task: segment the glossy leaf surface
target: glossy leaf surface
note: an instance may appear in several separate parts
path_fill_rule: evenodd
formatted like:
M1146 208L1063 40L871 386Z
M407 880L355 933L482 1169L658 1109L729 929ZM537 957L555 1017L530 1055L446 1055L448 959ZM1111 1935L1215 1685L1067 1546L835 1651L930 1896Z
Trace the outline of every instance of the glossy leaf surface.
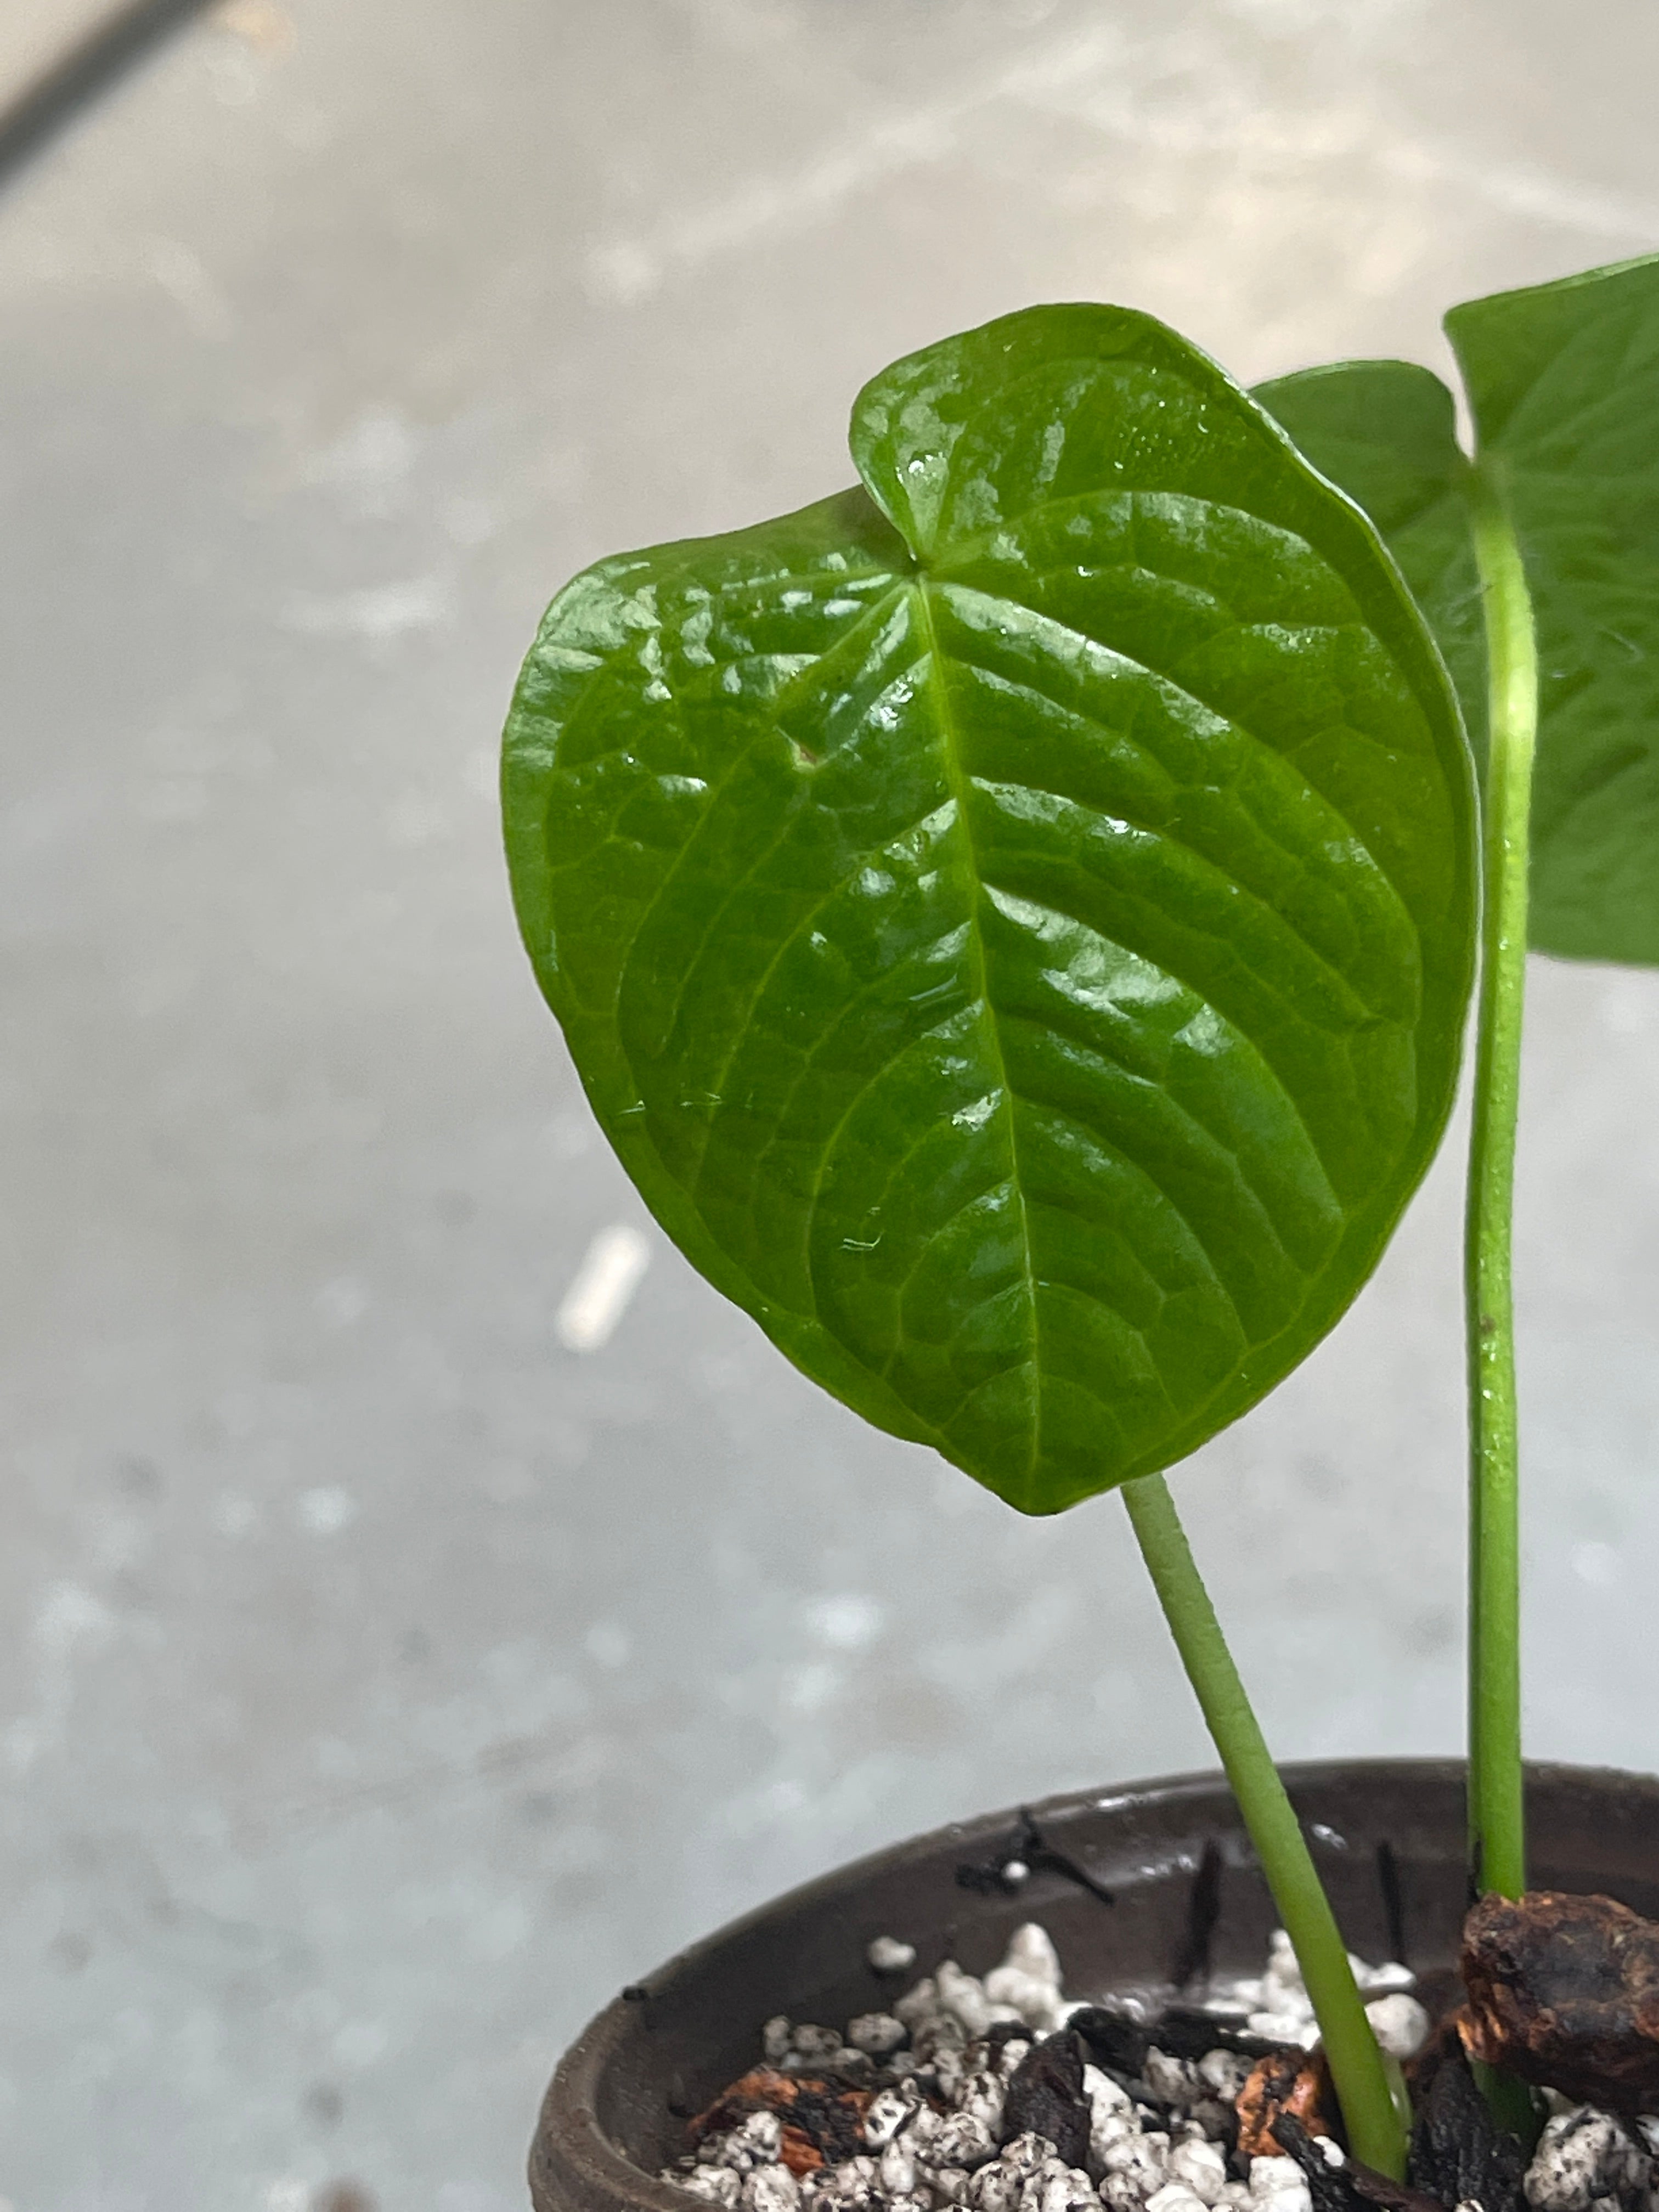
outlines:
M1364 508L1383 537L1436 635L1456 688L1478 763L1485 759L1487 670L1480 589L1473 547L1467 495L1470 465L1457 441L1455 398L1438 376L1416 364L1386 360L1351 362L1306 371L1255 387L1254 396L1280 422L1304 456Z
M1182 1456L1256 1400L1319 1340L1363 1283L1434 1146L1452 1093L1472 951L1472 811L1465 741L1426 633L1367 526L1213 365L1150 318L1085 306L1030 310L898 362L860 395L851 440L865 487L756 529L605 561L560 593L528 658L506 733L504 791L510 862L522 931L603 1126L668 1233L804 1369L881 1426L932 1444L1020 1508L1047 1512Z
M1530 939L1540 949L1585 957L1659 963L1659 257L1461 306L1446 318L1479 435L1477 466L1507 508L1527 571L1540 650L1540 726L1533 800ZM1316 465L1364 506L1389 541L1440 640L1477 740L1486 724L1485 656L1465 496L1469 465L1456 449L1449 393L1426 371L1393 362L1355 362L1280 380L1257 392Z

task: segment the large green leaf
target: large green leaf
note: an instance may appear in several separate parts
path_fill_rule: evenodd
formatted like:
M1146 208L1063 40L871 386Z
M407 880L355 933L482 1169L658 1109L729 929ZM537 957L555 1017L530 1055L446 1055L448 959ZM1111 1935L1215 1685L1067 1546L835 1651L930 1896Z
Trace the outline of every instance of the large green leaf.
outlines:
M927 1442L1024 1510L1044 1512L1172 1462L1255 1401L1319 1340L1364 1281L1431 1152L1450 1102L1472 957L1472 806L1465 741L1429 638L1364 518L1308 468L1267 417L1200 354L1144 315L1080 306L1031 310L925 350L875 378L854 407L852 447L866 486L755 529L605 561L559 594L526 662L506 732L504 797L513 884L525 938L603 1127L669 1234L803 1368L882 1427Z
M1561 955L1659 963L1659 256L1457 307L1447 318L1479 436L1475 468L1508 510L1524 562L1539 631L1540 696L1533 819L1530 941ZM1451 397L1429 372L1397 362L1352 362L1279 380L1256 392L1318 467L1364 505L1382 530L1438 635L1474 732L1485 729L1485 655L1468 519L1472 469L1456 447Z

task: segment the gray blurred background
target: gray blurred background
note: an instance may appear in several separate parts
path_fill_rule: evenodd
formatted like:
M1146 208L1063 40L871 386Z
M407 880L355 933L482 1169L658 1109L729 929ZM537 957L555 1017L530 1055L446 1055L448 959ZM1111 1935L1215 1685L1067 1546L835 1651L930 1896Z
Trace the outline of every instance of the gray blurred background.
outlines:
M596 1135L515 939L496 843L495 738L518 659L553 588L602 552L757 520L848 482L844 418L858 384L901 350L1030 301L1097 296L1158 312L1249 379L1358 351L1440 361L1443 306L1659 245L1659 10L1621 0L234 0L172 35L0 190L0 868L4 1363L0 1407L0 2196L9 2212L509 2212L541 2087L562 2043L618 1984L740 1907L897 1833L1051 1789L1208 1763L1206 1744L1112 1500L1034 1524L820 1398L664 1245ZM1286 1755L1456 1748L1462 1600L1455 1146L1358 1309L1289 1388L1182 1471L1176 1486L1273 1742ZM1659 980L1639 973L1534 963L1521 1180L1531 1746L1540 1754L1659 1762L1650 1592L1659 1570ZM101 9L89 0L3 0L0 68L18 82ZM596 1236L623 1227L649 1261L629 1303L563 1304Z

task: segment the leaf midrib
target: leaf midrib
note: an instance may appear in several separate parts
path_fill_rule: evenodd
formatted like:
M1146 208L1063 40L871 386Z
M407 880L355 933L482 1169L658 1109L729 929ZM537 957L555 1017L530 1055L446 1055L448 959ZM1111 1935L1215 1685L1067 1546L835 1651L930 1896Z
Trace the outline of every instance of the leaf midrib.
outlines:
M1010 1079L997 1012L992 1000L981 911L985 878L975 842L970 812L971 783L961 757L959 738L951 714L944 659L933 620L929 576L923 571L912 582L932 678L928 690L939 736L942 766L955 803L971 874L969 928L978 988L1000 1091L1014 1198L1018 1213L1029 1321L1032 1380L1032 1408L1026 1472L1028 1485L1040 1465L1043 1401L1041 1331L1030 1220L1020 1160L1013 1089Z

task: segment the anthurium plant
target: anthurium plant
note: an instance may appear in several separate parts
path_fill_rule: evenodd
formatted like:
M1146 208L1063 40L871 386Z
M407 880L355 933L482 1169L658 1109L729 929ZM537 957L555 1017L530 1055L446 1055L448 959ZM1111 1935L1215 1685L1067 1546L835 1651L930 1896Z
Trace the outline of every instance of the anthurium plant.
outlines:
M696 1267L810 1376L881 1429L932 1447L1024 1513L1048 1514L1117 1487L1305 1974L1355 2153L1384 2173L1404 2170L1403 2097L1367 2023L1340 1934L1189 1552L1163 1473L1261 1400L1322 1340L1370 1274L1445 1130L1478 976L1467 1269L1471 1420L1470 1851L1476 1886L1517 1896L1526 1883L1520 1765L1516 1442L1509 1227L1525 951L1659 962L1659 257L1457 307L1447 319L1475 439L1465 452L1447 386L1410 363L1346 362L1245 392L1194 345L1143 313L1098 305L1036 307L922 349L874 376L851 415L858 487L755 528L604 560L558 594L526 663L506 730L503 793L510 870L523 936L601 1125L658 1220Z

